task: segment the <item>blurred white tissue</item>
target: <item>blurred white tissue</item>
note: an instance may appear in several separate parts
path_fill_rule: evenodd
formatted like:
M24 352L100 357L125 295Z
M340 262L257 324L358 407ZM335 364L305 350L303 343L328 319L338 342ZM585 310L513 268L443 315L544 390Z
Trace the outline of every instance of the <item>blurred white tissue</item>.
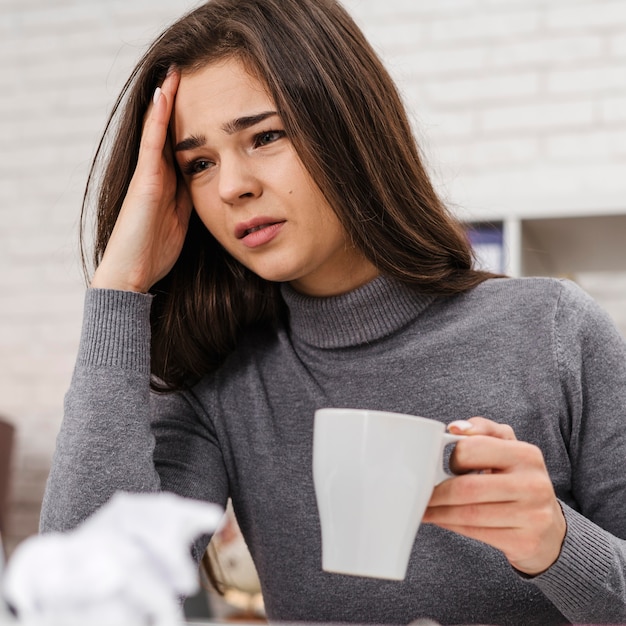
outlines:
M202 534L214 532L222 519L223 509L219 506L183 498L169 493L147 494L118 493L104 506L77 528L66 533L52 533L29 538L17 547L7 566L3 582L3 596L17 612L18 624L54 626L133 626L137 625L168 626L183 623L180 596L192 595L198 588L198 570L189 550L193 541Z

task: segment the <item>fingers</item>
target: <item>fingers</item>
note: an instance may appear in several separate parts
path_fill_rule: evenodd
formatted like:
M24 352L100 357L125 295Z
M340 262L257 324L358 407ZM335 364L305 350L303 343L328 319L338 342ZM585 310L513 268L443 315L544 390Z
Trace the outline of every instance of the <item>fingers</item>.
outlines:
M448 431L454 434L473 435L482 435L496 437L502 439L516 439L515 434L511 426L504 424L499 424L491 420L479 416L473 417L468 420L458 420L451 422L448 426Z
M530 575L534 575L546 570L558 558L566 530L566 523L561 509L553 493L543 488L540 493L529 494L519 500L482 503L454 506L429 506L424 516L423 521L486 543L502 551L514 567ZM484 480L490 480L493 476L478 476Z
M164 150L167 141L169 124L176 92L180 81L180 73L174 70L169 72L161 86L156 88L151 102L146 113L140 147L140 161L144 157L160 158Z
M157 86L153 94L152 100L149 104L146 114L144 122L148 120L151 114L160 101L161 96L165 96L170 105L169 113L171 114L171 108L180 80L180 71L173 67L168 70L165 78L160 86Z
M479 529L486 531L490 529L506 529L519 528L525 526L528 519L527 512L521 510L517 502L498 502L478 503L455 507L429 507L423 518L423 522L431 522L448 529L457 532L477 534Z
M449 479L435 487L423 521L487 543L501 550L513 566L526 573L533 575L547 569L558 557L566 529L566 524L540 449L533 445L516 440L511 428L475 416L466 422L450 424L449 430L471 435L458 442L450 461L450 468L459 475Z
M485 474L473 473L461 475L445 481L434 489L429 505L433 507L442 506L459 506L478 505L493 502L508 502L530 500L539 502L543 499L550 500L553 496L553 487L543 466L533 466L529 467L521 466L508 467L506 472L493 472Z
M463 474L467 472L511 472L520 467L533 467L542 470L546 468L542 453L536 446L515 440L499 439L492 436L478 436L468 437L458 442L450 458L450 470L456 474Z
M463 439L455 448L450 460L450 470L456 474L474 471L486 473L498 468L504 460L497 453L490 461L494 466L484 465L488 457L480 456L486 452L483 447L476 444L476 449L466 443ZM482 417L473 417L468 420L458 420L451 422L448 426L448 431L453 434L465 435L472 438L479 436L491 438L497 440L516 441L515 433L508 424L500 424ZM487 442L486 447L495 452L501 449L505 455L505 449L497 446L490 446ZM463 452L467 450L474 450L474 455L464 455Z

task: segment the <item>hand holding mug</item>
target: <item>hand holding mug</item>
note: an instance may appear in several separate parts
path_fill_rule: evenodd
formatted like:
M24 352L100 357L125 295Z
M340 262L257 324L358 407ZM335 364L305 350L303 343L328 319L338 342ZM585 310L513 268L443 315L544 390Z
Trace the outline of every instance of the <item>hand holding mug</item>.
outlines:
M185 237L192 208L192 203L185 185L178 180L168 136L168 128L180 75L177 71L171 71L157 90L145 116L137 165L111 236L101 262L94 275L91 286L142 292L146 292L170 271L179 256Z
M454 450L450 463L451 469L459 475L435 487L423 520L496 547L503 552L513 567L529 575L536 575L548 569L558 558L566 531L566 523L547 471L542 453L536 446L517 440L512 428L475 416L466 422L453 422L449 427L450 431L468 435Z

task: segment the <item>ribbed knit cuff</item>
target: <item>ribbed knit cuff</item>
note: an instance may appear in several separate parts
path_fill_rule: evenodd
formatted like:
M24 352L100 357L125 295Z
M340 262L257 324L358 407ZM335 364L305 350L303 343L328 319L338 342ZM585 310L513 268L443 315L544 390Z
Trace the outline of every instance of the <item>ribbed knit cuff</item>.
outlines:
M150 372L150 310L153 296L138 293L105 289L88 289L86 293L82 331L77 362L83 366L100 367L112 367Z
M566 505L561 504L567 523L567 532L559 558L548 570L532 580L556 605L563 613L565 608L572 609L565 614L576 613L593 603L599 592L604 589L614 558L609 535L595 524Z

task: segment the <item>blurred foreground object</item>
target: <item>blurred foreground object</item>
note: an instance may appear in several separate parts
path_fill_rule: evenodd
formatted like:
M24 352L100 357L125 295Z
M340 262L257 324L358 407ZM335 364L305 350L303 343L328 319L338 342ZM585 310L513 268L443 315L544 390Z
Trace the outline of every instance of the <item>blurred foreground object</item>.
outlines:
M94 626L130 626L149 624L153 626L169 626L183 622L180 597L194 593L198 588L198 572L189 547L199 535L214 532L224 514L221 507L184 498L167 493L151 494L134 494L118 493L104 506L75 530L32 537L18 546L9 562L5 572L3 596L16 612L19 624L57 626L89 625Z
M213 597L211 601L213 607L220 616L229 621L265 621L265 612L260 582L255 566L236 519L231 501L229 500L224 516L209 545L204 560L205 569L209 575L210 582L220 595L224 605L220 610L220 599Z
M6 527L8 515L10 478L11 474L11 463L15 429L13 425L0 417L0 536L7 531Z

